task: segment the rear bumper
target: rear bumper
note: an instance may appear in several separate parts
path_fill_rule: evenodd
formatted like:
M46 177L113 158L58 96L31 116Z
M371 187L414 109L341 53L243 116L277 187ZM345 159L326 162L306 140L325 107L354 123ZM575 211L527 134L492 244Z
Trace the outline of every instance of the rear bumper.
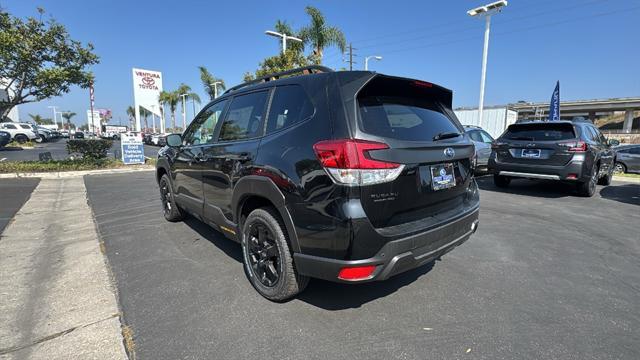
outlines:
M589 167L585 166L585 154L580 157L576 157L563 166L522 164L512 163L505 163L497 161L493 155L488 162L489 172L497 175L501 175L513 177L553 180L568 181L584 181L588 180L590 176L589 171Z
M303 275L337 282L356 283L384 280L401 273L431 262L468 240L471 235L477 230L478 223L479 207L475 207L472 211L468 212L456 219L436 228L404 238L391 241L385 244L376 255L370 258L359 260L341 260L297 253L294 254L294 261L297 271ZM376 266L375 270L369 278L354 280L343 280L338 278L339 271L346 267L356 267L358 266Z

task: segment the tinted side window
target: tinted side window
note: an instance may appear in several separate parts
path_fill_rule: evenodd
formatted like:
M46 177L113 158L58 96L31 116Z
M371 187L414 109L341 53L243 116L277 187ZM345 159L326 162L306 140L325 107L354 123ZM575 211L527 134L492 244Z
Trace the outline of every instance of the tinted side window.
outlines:
M631 154L640 155L640 147L636 147L629 149L629 153Z
M199 114L197 118L194 120L193 125L188 130L184 137L184 144L188 146L191 145L199 145L214 142L214 133L218 122L224 110L227 100L225 100L210 106Z
M492 136L485 131L484 130L480 130L482 131L479 131L483 139L483 142L488 143L492 143L494 140Z
M8 129L16 129L15 125L11 124L5 124L4 127Z
M594 127L593 130L595 132L596 136L596 138L600 143L605 144L607 143L607 141L603 134L599 131L599 129Z
M276 87L273 99L271 103L267 126L267 134L280 129L287 127L304 120L312 116L314 112L314 107L310 100L301 86L297 85L283 86Z
M268 90L262 92L252 93L245 95L236 96L231 103L220 132L219 141L228 141L244 139L260 136L262 132L261 125L264 117L263 113L268 96Z
M586 126L585 128L584 126L585 135L587 138L595 142L598 142L598 138L596 133L594 129L590 126Z
M479 131L475 130L473 130L468 132L470 138L474 141L479 142L483 142L483 140L481 136Z

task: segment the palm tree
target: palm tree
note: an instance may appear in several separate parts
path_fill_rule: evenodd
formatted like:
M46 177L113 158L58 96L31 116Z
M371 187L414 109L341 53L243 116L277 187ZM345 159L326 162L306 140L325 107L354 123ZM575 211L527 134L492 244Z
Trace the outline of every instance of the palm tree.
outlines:
M151 112L145 108L141 106L139 107L140 115L144 120L145 129L149 130L148 129L148 118L151 114Z
M316 8L311 6L307 6L304 11L311 17L311 24L305 27L300 30L299 35L305 44L311 45L313 49L313 53L314 61L319 64L321 63L324 49L329 46L336 45L344 54L346 47L346 40L342 31L336 27L327 25L324 15Z
M35 114L29 114L29 115L34 122L38 125L48 124L52 124L53 123L51 119L47 118L43 118L42 116L38 114L34 115Z
M168 104L171 114L171 121L172 129L175 130L176 126L175 116L175 112L179 101L179 97L178 92L162 91L159 96L159 101L163 107Z
M126 110L126 112L129 118L130 128L133 128L133 124L135 119L135 109L133 106L129 106Z
M183 118L183 129L187 128L186 127L186 103L191 100L200 104L200 99L198 95L192 91L192 89L186 84L182 83L176 91L176 95L178 96L180 101L184 101L182 104L184 117ZM186 94L183 99L183 94ZM195 108L195 103L194 106Z
M226 87L224 80L220 78L216 78L214 75L209 72L207 68L203 66L199 66L198 68L200 72L200 77L204 88L210 98L210 100L214 100L217 93L216 89L213 87L215 86L224 91ZM219 84L215 85L213 84L219 81Z
M64 112L63 114L62 112L62 117L66 120L67 124L67 130L69 130L70 132L71 126L71 118L72 118L77 114L74 112Z
M289 35L289 36L300 37L300 34L292 29L290 25L285 21L277 20L274 27L276 32ZM287 50L292 50L297 53L301 53L304 49L304 44L296 41L287 42ZM282 39L279 41L282 42Z

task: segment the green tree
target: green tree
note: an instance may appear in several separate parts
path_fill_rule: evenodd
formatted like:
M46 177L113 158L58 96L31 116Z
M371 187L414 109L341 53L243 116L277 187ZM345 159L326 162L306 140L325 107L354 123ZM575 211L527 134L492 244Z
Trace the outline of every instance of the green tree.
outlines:
M86 68L99 62L98 56L93 53L94 47L90 43L85 46L80 42L71 39L65 27L51 18L47 21L42 21L43 10L38 8L39 18L30 17L24 20L10 15L5 9L0 9L0 67L0 89L4 90L9 94L7 98L0 100L0 119L6 117L10 110L17 105L38 101L68 93L74 84L84 88L88 87L91 80L91 74Z
M262 62L260 64L260 68L255 72L256 77L262 77L273 73L285 71L300 67L307 66L309 65L309 59L305 57L303 53L288 49L285 53L267 58Z
M135 109L133 106L129 106L126 110L127 115L129 119L130 128L133 128L133 126L135 119Z
M220 78L216 78L214 75L209 72L207 68L203 66L198 67L200 73L200 77L205 91L209 96L210 100L214 100L216 93L220 94L219 90L220 91L225 91L226 87L224 80ZM217 82L221 82L215 86L217 86L218 91L217 93L213 83Z
M148 118L151 114L151 112L145 108L141 106L139 108L140 115L141 117L144 121L144 128L148 130L149 126L148 125Z
M276 32L283 34L287 34L289 36L300 37L299 32L293 30L291 26L284 20L277 20L274 27ZM304 50L304 43L296 41L287 41L286 45L288 50L292 50L296 52L302 53ZM280 50L281 48L282 39L280 39Z
M34 122L38 125L48 125L53 124L53 123L52 119L48 118L43 118L41 115L37 114L36 115L32 114L28 114Z
M62 116L66 121L67 125L66 128L67 130L71 130L71 119L76 115L78 115L74 112L65 112L61 114L63 115Z
M159 96L159 101L162 106L168 105L171 113L171 124L172 130L176 128L175 112L179 101L179 95L174 91L162 91Z
M324 15L317 8L310 6L306 6L305 11L310 17L311 23L300 30L299 35L305 45L309 44L312 48L312 61L317 64L321 64L325 47L336 45L343 54L346 49L346 39L343 32L337 27L327 25Z

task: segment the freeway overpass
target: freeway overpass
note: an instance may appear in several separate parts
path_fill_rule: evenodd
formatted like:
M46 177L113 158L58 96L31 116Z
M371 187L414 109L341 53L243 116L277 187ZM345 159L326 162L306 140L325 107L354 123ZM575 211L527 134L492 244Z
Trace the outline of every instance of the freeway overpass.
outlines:
M623 131L628 133L632 131L634 115L634 111L640 111L640 97L630 97L628 98L621 98L571 101L561 101L560 106L561 117L565 119L570 119L577 116L581 116L589 119L595 121L597 117L611 115L615 112L620 111L625 113L623 127ZM521 101L517 103L507 105L507 107L518 112L518 119L545 119L548 115L549 103L534 103Z

